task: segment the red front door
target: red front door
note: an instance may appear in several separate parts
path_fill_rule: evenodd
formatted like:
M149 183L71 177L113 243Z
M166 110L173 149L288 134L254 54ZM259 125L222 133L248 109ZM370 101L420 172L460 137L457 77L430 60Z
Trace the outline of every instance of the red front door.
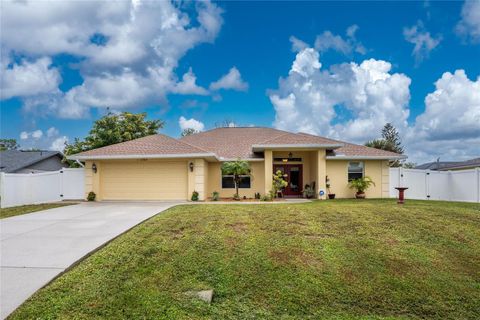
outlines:
M289 183L283 192L285 196L298 196L302 195L303 186L302 188L303 181L302 176L303 178L303 166L300 164L281 164L283 165L277 164L279 165L274 165L274 174L279 170L287 176L284 179Z

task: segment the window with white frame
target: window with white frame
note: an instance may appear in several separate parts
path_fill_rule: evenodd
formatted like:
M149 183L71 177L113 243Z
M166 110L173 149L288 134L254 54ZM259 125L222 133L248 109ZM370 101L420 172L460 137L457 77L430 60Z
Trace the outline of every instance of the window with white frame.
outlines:
M348 180L349 182L355 179L362 178L363 178L364 174L364 162L360 161L352 161L348 163Z
M231 189L235 188L234 176L232 175L222 175L222 189ZM251 179L250 175L241 175L240 178L239 188L251 188Z

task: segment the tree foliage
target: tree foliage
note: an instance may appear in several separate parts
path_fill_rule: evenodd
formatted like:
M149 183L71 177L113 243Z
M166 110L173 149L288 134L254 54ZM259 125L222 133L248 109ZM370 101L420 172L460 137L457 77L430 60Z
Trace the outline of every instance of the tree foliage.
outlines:
M223 163L221 168L223 176L224 175L233 175L233 176L236 192L235 194L236 198L239 198L239 185L241 181L241 176L244 175L250 175L251 169L249 162L243 160L237 159L239 160L225 162Z
M109 113L103 117L95 121L92 128L87 136L83 141L76 137L72 144L66 144L64 154L69 155L97 148L123 142L155 134L157 133L158 129L162 128L164 124L162 120L146 120L146 113L141 113L135 114L127 112L123 112L119 114Z
M199 131L192 128L188 128L184 129L181 133L181 137L189 136L194 134L199 133Z
M19 148L20 147L17 143L16 139L0 139L0 151L9 150L15 150Z
M381 132L382 138L380 139L376 139L366 142L365 146L383 150L388 151L394 152L400 154L404 154L404 148L403 148L400 136L396 128L390 123L386 123ZM401 165L400 161L396 160L390 162L390 167L398 167Z

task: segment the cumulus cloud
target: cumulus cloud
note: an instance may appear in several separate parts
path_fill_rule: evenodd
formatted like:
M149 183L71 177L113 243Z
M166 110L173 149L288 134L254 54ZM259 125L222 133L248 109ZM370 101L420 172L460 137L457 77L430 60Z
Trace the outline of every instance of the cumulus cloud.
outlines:
M53 85L30 96L25 99L25 110L30 111L37 110L57 115L61 117L75 118L87 115L90 107L108 107L118 109L139 107L152 103L162 104L166 102L166 94L171 93L190 94L191 90L196 94L207 94L194 84L196 79L193 73L188 71L179 82L175 71L179 61L189 50L201 43L213 43L223 23L221 8L207 1L181 5L175 2L163 1L131 1L115 2L97 1L75 1L56 3L37 1L8 2L2 3L2 48L7 55L17 54L28 57L49 56L60 54L69 54L79 58L78 66L84 82L66 92L57 89L52 92ZM8 96L22 96L16 92L11 92ZM13 64L12 70L22 66ZM56 69L50 68L52 74Z
M432 37L430 32L426 31L423 24L420 20L417 24L409 28L408 27L404 28L403 33L405 40L415 45L414 46L412 54L415 58L417 64L429 57L430 52L436 48L440 43L443 38L439 35Z
M444 159L464 159L479 156L480 144L480 76L475 80L470 80L462 69L453 73L447 72L435 83L435 90L425 97L425 111L417 117L414 123L408 124L410 92L409 87L411 80L407 75L392 72L390 62L372 59L365 60L359 64L353 62L334 65L327 70L322 69L319 52L312 48L306 48L297 53L287 77L279 79L278 89L267 91L276 114L274 124L276 128L297 132L304 132L321 135L362 144L366 141L378 137L385 122L392 122L400 132L406 146L406 151L411 161L422 162L431 161L440 155Z
M56 68L51 67L52 60L47 57L43 57L31 62L24 59L18 64L11 64L11 62L6 60L2 61L0 68L1 72L0 77L0 95L2 100L17 96L31 96L43 93L48 93L56 90L61 80L60 74Z
M410 78L402 74L396 73L391 73L391 64L385 61L372 59L363 61L361 64L347 63L332 66L329 70L322 70L318 51L312 48L306 48L298 53L286 78L280 78L278 89L269 91L268 94L276 112L274 126L280 129L318 134L358 142L362 142L376 137L386 122L391 122L400 128L405 128L409 112L407 107L410 96L409 90ZM350 120L338 124L336 116L338 108L342 109L352 115Z
M63 152L65 148L65 144L68 143L68 137L64 136L60 136L62 137L55 138L55 140L53 140L49 147L49 150L51 150Z
M40 140L38 139L42 138L43 134L42 130L35 130L30 132L22 131L20 134L20 139L22 140L26 140L30 139L30 138L34 140Z
M186 117L181 116L179 119L179 124L180 128L182 131L186 129L193 129L197 131L203 131L204 129L204 124L201 122L193 118L189 119L184 118Z
M427 95L425 99L425 111L417 117L414 125L408 130L406 138L408 150L413 157L435 159L431 155L440 156L446 159L458 159L479 156L480 150L480 76L474 82L468 78L464 70L457 70L453 73L445 72L440 79L435 82L435 91Z
M240 91L244 91L248 90L248 83L243 80L239 71L236 67L232 67L227 74L223 75L220 79L210 84L210 89L213 90L228 89Z
M64 135L60 135L60 133L58 129L54 127L50 127L50 128L46 130L46 135L41 129L37 129L29 132L27 131L22 131L20 134L20 138L22 141L22 149L32 149L48 150L63 151L65 146L65 142L68 142L68 137Z
M341 53L345 55L350 55L354 52L364 55L367 51L361 42L356 39L356 33L359 28L358 25L352 25L347 28L345 38L339 35L334 34L328 30L317 36L315 42L315 49L321 53L325 52L332 49ZM294 48L302 50L303 49L299 40L293 37L291 40Z
M50 127L47 131L47 137L53 137L58 135L59 133L58 129L57 129L54 127Z
M182 80L183 81L179 82L175 85L174 92L179 94L183 94L188 95L186 94L195 95L208 95L209 93L205 88L201 87L196 84L196 79L197 79L191 68L190 68L188 72L183 75Z
M461 18L460 22L456 25L456 30L459 35L476 43L480 42L480 1L474 0L466 0L462 8L461 14Z

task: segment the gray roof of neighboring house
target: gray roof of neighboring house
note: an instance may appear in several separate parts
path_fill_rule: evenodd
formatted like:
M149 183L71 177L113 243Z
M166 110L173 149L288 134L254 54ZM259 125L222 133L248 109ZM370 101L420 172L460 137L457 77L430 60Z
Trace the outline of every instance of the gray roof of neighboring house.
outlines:
M36 163L52 157L57 156L63 159L63 153L56 151L32 151L10 150L0 151L0 172L11 173L27 167Z
M415 167L415 169L432 170L436 170L440 171L456 169L476 167L480 167L480 158L475 158L468 160L464 161L432 162L422 164Z

